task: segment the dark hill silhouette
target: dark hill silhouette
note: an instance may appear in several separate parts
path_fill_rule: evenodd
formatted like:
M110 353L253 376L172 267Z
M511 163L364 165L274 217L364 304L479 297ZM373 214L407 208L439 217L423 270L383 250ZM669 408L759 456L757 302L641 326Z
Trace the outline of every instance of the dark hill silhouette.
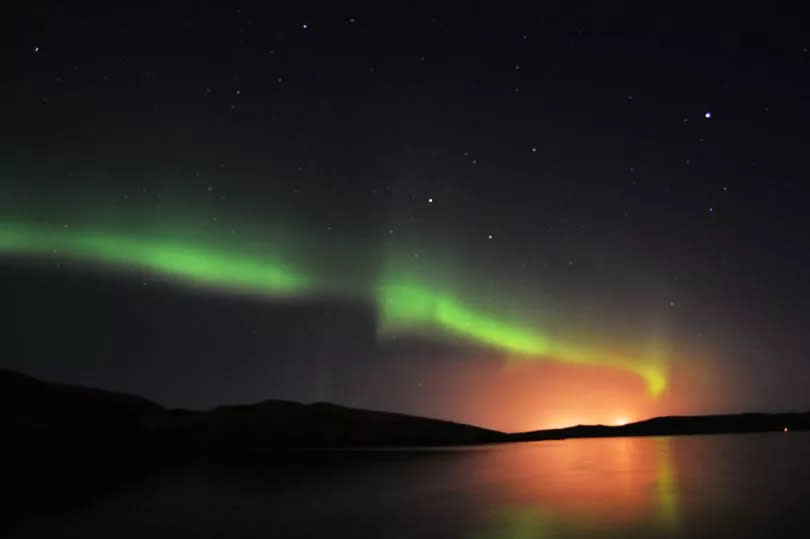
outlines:
M463 424L401 414L357 409L326 403L304 404L287 401L269 400L249 405L222 406L208 411L170 410L141 397L96 389L44 382L12 371L0 370L0 464L4 485L0 521L9 523L35 512L76 503L169 466L200 458L214 458L251 453L261 459L287 459L294 453L270 453L266 451L301 448L347 448L391 446L441 446L586 437L666 435L773 431L810 429L810 413L755 414L661 417L621 426L583 426L509 434Z
M237 448L290 447L340 447L410 445L452 445L481 443L501 441L504 435L495 431L457 423L400 414L356 409L327 403L301 404L282 401L265 401L254 405L228 406L219 407L205 414L200 424L205 425L207 442L219 449Z
M0 370L0 413L4 420L39 427L61 428L68 426L72 428L88 428L103 427L107 429L133 428L149 418L162 415L166 411L163 407L144 398L102 390L61 384L45 383L32 377L6 370Z
M684 435L699 434L738 433L763 432L790 430L810 430L810 412L771 413L751 413L695 416L669 416L653 418L620 426L588 425L581 425L558 429L541 430L507 435L508 441L535 441L559 439L628 436Z
M362 410L326 403L303 404L289 401L267 400L256 404L223 406L204 412L168 409L141 397L77 386L47 383L12 371L0 370L0 415L5 425L44 432L48 430L88 432L106 437L114 433L139 434L152 437L157 434L188 437L186 441L199 449L298 447L343 447L393 445L445 445L483 443L502 439L503 433L463 424L396 413Z
M96 439L159 440L163 450L170 448L182 449L185 454L224 450L312 447L342 447L408 445L449 445L588 437L697 434L770 431L810 429L810 412L798 412L769 414L753 413L719 415L658 417L621 426L586 425L509 434L464 424L402 414L358 409L327 403L302 404L290 401L268 400L254 404L221 406L208 411L172 410L141 397L86 387L49 383L12 371L0 370L0 415L4 430L12 429L31 436L51 436L78 434ZM24 443L26 435L16 438Z

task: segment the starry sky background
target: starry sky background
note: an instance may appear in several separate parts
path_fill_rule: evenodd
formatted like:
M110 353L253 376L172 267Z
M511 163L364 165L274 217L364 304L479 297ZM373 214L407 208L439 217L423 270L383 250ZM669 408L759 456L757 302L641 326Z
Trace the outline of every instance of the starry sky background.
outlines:
M810 20L793 13L641 10L619 3L547 4L528 12L488 3L464 7L303 4L295 9L266 3L208 4L174 2L158 7L36 2L18 7L3 20L0 90L0 239L12 237L22 224L57 236L89 229L123 238L164 238L243 252L264 249L316 277L321 286L304 296L196 286L137 264L113 264L61 250L0 249L3 332L0 366L63 382L79 383L142 394L170 406L199 407L272 398L331 402L453 419L508 430L635 419L661 414L810 408L810 371L807 186L810 107ZM375 284L392 272L409 274L493 317L551 333L589 353L657 353L669 380L663 395L651 395L637 375L625 369L538 357L516 362L501 347L422 328L381 337Z

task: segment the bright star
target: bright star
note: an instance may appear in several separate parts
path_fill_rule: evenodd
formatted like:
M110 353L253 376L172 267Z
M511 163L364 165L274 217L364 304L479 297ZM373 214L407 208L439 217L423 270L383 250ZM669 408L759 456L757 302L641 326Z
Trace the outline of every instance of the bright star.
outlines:
M712 117L712 113L710 112L706 112L704 116L705 116L706 119L710 119Z

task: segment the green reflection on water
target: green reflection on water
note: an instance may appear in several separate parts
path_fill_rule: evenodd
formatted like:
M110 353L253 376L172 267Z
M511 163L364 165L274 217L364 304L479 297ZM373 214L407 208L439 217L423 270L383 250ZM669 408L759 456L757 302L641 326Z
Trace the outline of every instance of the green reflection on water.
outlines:
M533 507L514 506L500 509L493 519L491 528L479 534L474 534L470 539L533 539L551 536L558 529L551 512Z
M659 522L673 528L677 523L679 502L676 475L671 452L671 440L667 438L655 438L656 460L656 491Z

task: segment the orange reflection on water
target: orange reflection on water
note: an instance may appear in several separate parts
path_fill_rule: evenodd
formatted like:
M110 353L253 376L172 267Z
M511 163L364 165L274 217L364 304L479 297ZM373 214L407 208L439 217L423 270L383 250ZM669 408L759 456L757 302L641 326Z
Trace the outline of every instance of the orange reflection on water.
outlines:
M530 443L516 450L494 452L487 473L492 479L510 486L504 503L499 506L492 518L492 535L484 533L483 537L540 537L557 529L580 529L584 533L589 530L620 529L653 525L662 532L676 528L678 517L678 495L675 470L669 438L607 438Z

